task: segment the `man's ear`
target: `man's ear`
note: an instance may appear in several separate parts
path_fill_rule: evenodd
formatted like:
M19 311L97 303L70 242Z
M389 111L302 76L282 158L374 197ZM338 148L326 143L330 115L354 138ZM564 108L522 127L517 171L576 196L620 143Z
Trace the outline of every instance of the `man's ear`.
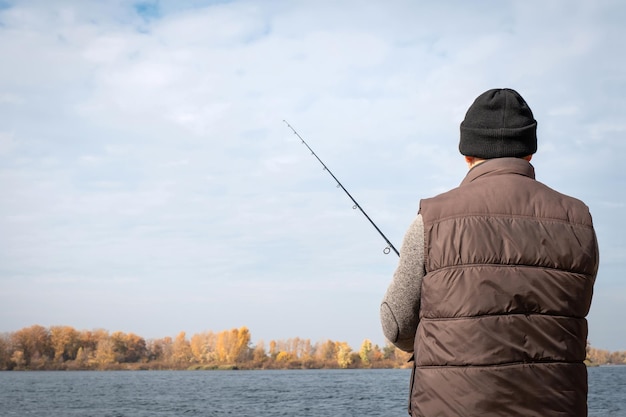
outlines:
M522 158L529 162L531 161L533 155L531 154L532 155L528 155Z

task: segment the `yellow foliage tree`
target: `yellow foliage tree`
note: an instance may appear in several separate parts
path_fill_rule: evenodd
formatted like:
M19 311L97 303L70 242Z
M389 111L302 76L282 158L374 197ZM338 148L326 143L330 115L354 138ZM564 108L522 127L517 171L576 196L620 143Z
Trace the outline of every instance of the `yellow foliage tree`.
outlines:
M54 355L50 341L50 335L48 330L42 326L38 325L34 325L27 328L22 329L12 334L12 344L18 350L22 351L23 355L22 359L24 366L30 369L38 369L45 365L46 360L51 359Z
M246 360L249 352L249 347L251 340L251 336L250 332L248 328L243 326L238 329L234 329L231 331L235 340L234 348L231 353L232 357L235 362Z
M351 356L352 350L349 345L345 342L337 342L337 362L340 368L347 368L352 362L352 358Z
M195 361L202 364L207 364L216 360L215 349L216 337L213 332L204 332L206 333L194 334L191 339L190 344L192 354Z
M363 365L365 366L369 366L371 365L371 361L370 356L373 349L372 343L369 339L365 339L362 343L359 353L359 356Z
M248 353L251 336L247 327L244 326L238 329L234 328L229 331L223 331L218 334L216 345L216 353L219 362L227 364L235 363L244 359Z
M272 358L275 358L278 353L278 350L277 343L275 340L271 340L269 344L269 353Z
M292 359L292 355L289 353L284 351L280 351L277 355L275 360L277 361L275 362L287 362L291 360Z
M191 362L193 357L190 345L186 338L186 333L182 330L177 336L174 341L172 346L172 350L171 361L177 366L182 366L187 365Z
M54 351L54 360L57 362L61 362L69 360L74 360L80 347L80 333L70 326L52 326L50 329L50 341L52 348Z

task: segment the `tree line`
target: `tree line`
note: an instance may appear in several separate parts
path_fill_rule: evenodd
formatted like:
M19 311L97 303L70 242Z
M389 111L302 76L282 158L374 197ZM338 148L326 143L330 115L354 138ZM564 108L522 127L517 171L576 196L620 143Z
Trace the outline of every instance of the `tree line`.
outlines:
M52 326L47 328L39 325L35 325L13 332L0 334L0 370L103 370L126 369L315 369L342 368L401 368L410 366L408 362L410 355L389 343L381 348L366 338L356 352L347 343L329 340L313 343L309 339L293 338L285 340L271 340L267 345L262 341L252 344L250 331L246 326L218 332L209 331L195 334L188 338L186 332L181 332L174 338L168 337L147 340L133 333L113 332L101 329L91 330L77 330L70 326ZM626 364L626 351L612 352L588 346L586 363L591 366L610 364Z
M608 365L626 365L626 351L612 351L595 348L588 345L586 355L586 361L587 365L591 366Z
M285 340L271 340L267 345L262 341L252 344L250 331L246 326L218 332L209 331L195 334L188 338L186 332L181 332L174 338L168 337L147 340L133 333L113 332L101 329L91 330L77 330L70 326L52 326L47 328L39 325L34 325L14 332L0 334L0 370L104 370L127 369L309 369L336 368L398 368L407 366L410 355L396 348L391 344L380 347L367 339L363 341L358 351L354 351L347 343L329 340L313 343L308 339L293 338Z

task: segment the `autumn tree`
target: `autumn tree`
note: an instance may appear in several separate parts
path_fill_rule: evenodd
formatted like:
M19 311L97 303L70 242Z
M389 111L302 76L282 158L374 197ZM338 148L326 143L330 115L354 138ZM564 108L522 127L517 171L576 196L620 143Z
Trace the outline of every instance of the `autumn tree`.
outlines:
M113 333L110 337L113 343L116 360L119 363L133 363L138 362L145 358L147 352L145 339L133 333L129 333L127 334L119 331Z
M268 358L263 340L259 340L253 350L252 354L252 358L255 364L260 365L264 363Z
M314 348L310 340L311 339L306 339L302 342L301 347L300 354L300 358L306 361L311 359L313 356L315 352L314 353Z
M338 348L337 350L337 344L330 340L328 340L323 343L317 348L315 356L318 361L323 364L331 363L336 361Z
M352 362L351 354L352 350L349 345L345 342L337 342L337 362L340 368L347 368Z
M373 346L372 350L369 355L372 362L378 362L382 361L383 357L383 353L378 345L377 344Z
M120 363L125 362L125 358L127 349L126 342L126 337L124 333L120 331L116 331L110 335L110 339L113 346L113 350L115 357L115 362Z
M108 332L102 329L92 331L86 330L79 332L79 342L80 346L84 351L84 353L91 357L93 356L97 347L98 342L101 337L108 337Z
M269 344L269 354L272 359L275 359L279 351L278 348L277 343L275 340L271 340Z
M247 327L243 326L238 329L232 329L231 332L233 338L235 342L231 354L231 356L235 362L244 361L249 358L251 337L250 331Z
M11 369L11 362L10 360L12 352L10 338L9 334L3 332L0 336L0 370L4 370Z
M10 357L10 361L13 369L22 369L26 368L27 362L25 358L24 350L20 350L18 349L13 351L12 355Z
M177 336L174 341L172 347L172 352L171 359L172 363L178 366L188 366L192 361L193 357L190 344L186 338L186 333L182 330Z
M363 365L367 367L371 366L371 355L373 350L373 346L371 341L369 339L365 339L362 343L359 353L359 356Z
M90 358L89 354L86 349L82 346L81 345L77 351L73 366L76 369L88 369L90 366Z
M284 346L283 350L289 353L292 357L300 359L306 359L313 355L313 351L312 346L310 340L306 339L301 339L298 337L287 340Z
M275 362L282 364L285 364L295 358L291 355L291 354L285 351L280 351L276 356Z
M294 353L292 356L291 351L292 351L290 341L280 340L270 340L270 355L272 359L277 360L280 354L280 360L284 362L290 358L295 358L296 356Z
M31 369L36 369L43 368L46 362L52 358L54 354L50 341L50 335L47 329L39 325L35 325L20 330L12 334L12 342L15 352L21 352L20 363L25 367Z
M203 332L205 333L194 334L190 341L190 347L193 358L197 363L206 364L216 361L215 347L216 343L216 335L212 332Z
M76 359L77 354L80 347L80 333L72 327L68 326L52 326L50 329L50 341L54 354L54 358L55 362L63 362Z
M144 338L137 335L133 333L128 333L126 336L126 341L127 349L125 361L131 363L138 362L146 358L147 354L146 342Z
M147 345L148 356L148 360L162 364L168 364L171 362L173 346L173 341L171 337L166 337L150 341Z
M238 329L233 329L229 331L223 331L217 334L216 350L215 348L218 361L224 364L230 364L247 359L249 352L249 347L251 336L247 327L244 326Z
M109 338L109 331L102 329L96 329L91 331L87 330L79 332L79 343L80 347L77 352L76 357L77 361L85 367L89 368L98 367L99 365L96 356L98 348L98 344L101 340Z
M100 369L106 369L117 363L117 357L115 349L115 341L109 336L107 331L106 335L100 332L93 358L90 362Z
M387 343L383 349L383 358L386 360L394 360L396 359L396 355L397 349L391 342L387 342Z

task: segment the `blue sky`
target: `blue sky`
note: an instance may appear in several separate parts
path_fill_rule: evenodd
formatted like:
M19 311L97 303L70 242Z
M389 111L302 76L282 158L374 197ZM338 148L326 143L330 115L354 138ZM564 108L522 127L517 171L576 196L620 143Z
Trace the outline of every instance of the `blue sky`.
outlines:
M379 304L395 268L398 257L381 253L386 244L283 122L285 118L314 149L397 248L422 199L457 186L467 171L458 149L459 124L473 99L488 88L511 87L523 94L538 120L539 150L533 160L539 181L587 202L593 214L601 249L601 263L591 312L589 341L598 348L626 350L626 321L620 320L626 300L625 189L626 77L624 51L626 5L619 1L484 1L480 2L372 1L110 1L1 1L0 14L0 188L0 331L12 331L34 324L130 331L149 338L249 326L254 341L293 338L346 341L356 350L365 337L384 345L378 317Z

